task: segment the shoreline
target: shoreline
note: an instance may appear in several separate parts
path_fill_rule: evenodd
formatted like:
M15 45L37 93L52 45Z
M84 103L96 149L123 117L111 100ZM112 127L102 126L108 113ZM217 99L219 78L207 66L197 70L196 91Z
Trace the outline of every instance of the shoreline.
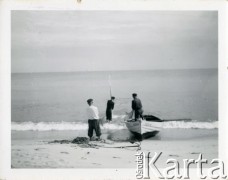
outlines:
M66 139L71 140L77 137L75 135L82 136L87 137L85 132L61 132L59 135L59 132L12 132L11 153L11 164L12 168L90 168L136 168L135 155L137 153L138 147L128 141L127 139L123 140L118 139L117 133L120 137L121 136L128 132L118 133L108 132L102 135L102 139L106 140L104 142L90 141L94 146L90 147L77 144L72 144L48 143L53 140L62 140ZM153 156L154 152L162 152L162 156L158 162L158 166L162 168L166 165L165 161L169 158L174 158L181 162L186 158L190 159L191 158L198 159L199 153L203 153L203 158L210 160L218 157L218 130L187 129L187 130L170 129L169 131L162 132L157 136L142 141L140 151L146 152L151 152L151 156ZM112 140L108 139L111 133L116 139ZM48 133L52 133L53 136L48 136ZM136 146L134 147L124 147L126 146ZM183 136L179 137L183 132Z

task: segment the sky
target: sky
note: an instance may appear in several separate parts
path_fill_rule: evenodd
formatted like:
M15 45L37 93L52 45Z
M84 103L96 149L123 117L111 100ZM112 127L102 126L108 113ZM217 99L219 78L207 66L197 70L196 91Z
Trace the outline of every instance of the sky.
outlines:
M61 72L84 71L104 71L127 70L169 69L215 68L218 68L218 19L216 11L37 11L12 11L11 18L11 60L12 72Z

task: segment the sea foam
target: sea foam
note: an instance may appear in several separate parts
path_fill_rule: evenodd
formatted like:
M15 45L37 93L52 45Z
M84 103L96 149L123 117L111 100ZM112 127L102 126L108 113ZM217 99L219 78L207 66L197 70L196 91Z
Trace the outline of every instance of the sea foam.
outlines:
M11 130L20 131L47 131L54 130L58 131L69 130L86 130L88 129L88 125L87 123L73 122L67 122L61 121L63 122L41 122L37 123L31 122L21 122L23 123L13 122L11 124ZM170 128L191 129L217 129L218 127L218 121L210 122L199 122L193 121L189 122L179 121L174 121L170 122L163 122L163 128L166 129ZM113 123L106 123L102 126L101 124L101 129L119 130L120 129L127 129L124 123L115 124L115 122L111 122Z
M168 122L164 122L163 124L163 128L174 128L191 129L217 129L218 127L218 121L208 122L202 122L192 121L188 122L182 121L172 121Z

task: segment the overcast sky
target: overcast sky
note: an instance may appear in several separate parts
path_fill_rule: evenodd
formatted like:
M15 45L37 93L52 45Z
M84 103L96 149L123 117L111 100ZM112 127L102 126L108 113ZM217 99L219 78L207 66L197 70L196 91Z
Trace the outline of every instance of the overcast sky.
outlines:
M12 72L47 72L78 71L123 70L164 69L213 68L217 68L218 60L218 45L217 12L213 11L12 11Z

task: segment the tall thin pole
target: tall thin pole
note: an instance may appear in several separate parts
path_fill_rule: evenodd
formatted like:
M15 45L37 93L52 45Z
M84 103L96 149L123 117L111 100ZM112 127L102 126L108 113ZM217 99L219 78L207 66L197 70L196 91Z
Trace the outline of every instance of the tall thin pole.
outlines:
M110 87L110 99L112 97L111 86Z
M108 78L109 83L110 95L110 99L112 96L111 83L111 76L109 74L109 80Z

